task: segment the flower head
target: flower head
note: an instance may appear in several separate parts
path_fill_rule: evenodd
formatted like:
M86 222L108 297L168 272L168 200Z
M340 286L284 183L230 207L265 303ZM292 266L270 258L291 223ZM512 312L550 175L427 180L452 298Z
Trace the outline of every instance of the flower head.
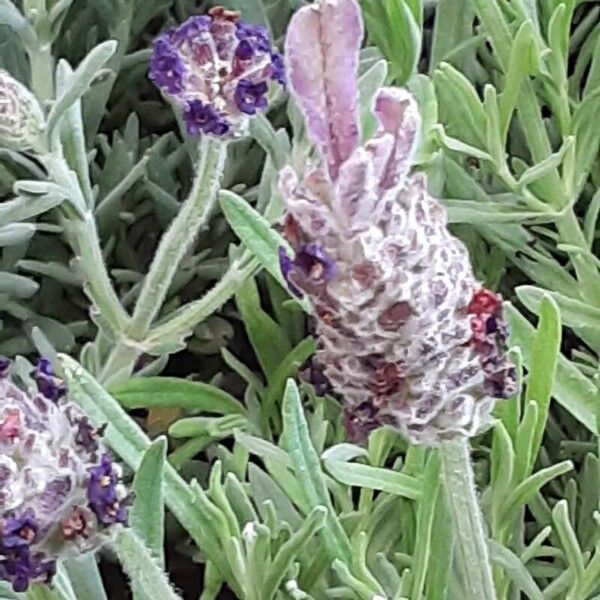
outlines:
M0 146L18 150L26 150L35 146L44 125L44 115L41 107L31 92L22 84L15 79L7 72L0 68Z
M0 580L8 581L16 592L23 592L33 582L48 582L54 574L57 560L63 557L94 550L107 540L113 526L127 523L128 495L119 480L120 471L102 446L99 436L76 406L70 402L64 384L54 373L49 361L42 359L31 374L38 391L32 394L18 387L8 375L8 364L0 377Z
M249 116L265 110L268 104L267 97L270 82L285 85L285 77L282 57L273 47L267 31L264 27L241 22L237 13L218 7L211 10L209 15L192 17L177 28L167 32L156 39L150 66L150 78L164 94L181 107L188 131L192 136L202 133L215 136L234 135L242 131Z
M357 68L363 28L357 0L321 0L299 10L291 21L286 42L287 71L292 94L303 114L309 136L319 151L319 159L298 173L288 166L280 173L280 185L287 207L283 231L295 254L293 259L280 250L280 266L292 293L309 297L317 319L318 360L328 381L345 402L344 418L349 435L359 439L383 424L398 428L415 442L433 444L456 435L474 435L488 424L495 400L511 395L515 389L514 369L506 357L506 326L500 297L482 288L474 277L466 248L448 232L445 208L428 194L425 176L410 171L420 126L418 107L411 95L402 89L384 88L377 93L373 109L380 126L372 139L360 145Z

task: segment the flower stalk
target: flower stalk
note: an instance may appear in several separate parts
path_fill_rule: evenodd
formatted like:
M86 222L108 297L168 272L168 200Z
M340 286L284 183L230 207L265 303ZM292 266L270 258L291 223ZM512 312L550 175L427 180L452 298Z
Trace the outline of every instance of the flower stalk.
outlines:
M456 550L458 554L457 563L460 569L468 598L483 600L496 600L496 596L483 519L478 500L470 454L470 446L466 437L460 437L441 445L440 449L443 482L445 487L449 511L452 516Z
M127 328L128 339L117 344L107 360L103 375L103 380L128 377L134 368L135 362L143 350L143 345L153 323L160 311L182 260L200 231L205 228L216 202L227 151L227 142L211 136L202 136L199 149L200 161L192 190L161 240L143 285L130 322Z

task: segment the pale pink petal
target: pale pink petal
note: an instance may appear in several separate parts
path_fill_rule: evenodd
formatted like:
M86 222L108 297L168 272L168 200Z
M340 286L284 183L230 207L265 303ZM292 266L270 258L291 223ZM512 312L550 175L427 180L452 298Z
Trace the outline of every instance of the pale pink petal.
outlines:
M292 92L304 116L311 139L319 148L327 164L330 177L336 179L341 165L357 147L359 138L358 113L358 87L357 78L358 56L363 35L363 28L360 10L356 0L321 0L315 4L304 7L295 14L290 23L285 45L287 72Z
M410 169L412 160L417 144L420 125L420 117L417 103L408 91L398 88L381 88L375 101L374 112L380 124L380 136L385 138L387 133L394 135L394 144L381 171L380 188L385 190L393 188L403 179ZM372 143L372 147L378 147L377 136ZM387 140L382 147L387 146ZM376 150L383 150L383 148L376 148Z
M363 230L369 226L378 195L377 190L377 182L375 178L372 157L365 149L359 148L340 168L335 197L332 202L332 211L348 229L352 233Z

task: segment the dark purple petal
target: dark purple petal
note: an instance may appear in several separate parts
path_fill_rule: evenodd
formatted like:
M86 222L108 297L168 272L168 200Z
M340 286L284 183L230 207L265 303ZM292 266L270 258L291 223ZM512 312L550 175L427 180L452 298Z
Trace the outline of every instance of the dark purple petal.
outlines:
M271 43L268 31L265 27L240 21L236 25L236 36L241 40L246 40L252 43L255 49L264 52L270 52L271 48Z
M201 133L210 134L221 136L229 132L230 127L226 120L209 104L205 104L199 100L193 100L188 104L183 116L189 135L197 135Z
M40 359L35 369L32 373L32 376L36 382L39 393L52 402L57 402L66 395L67 389L63 381L55 376L51 363L48 359Z
M271 79L277 82L283 86L287 85L286 84L286 80L285 65L283 57L280 53L276 52L271 54L271 62L272 70Z
M127 524L127 511L124 507L124 503L120 501L117 493L118 477L113 467L112 459L106 454L102 456L100 464L88 469L89 477L87 491L88 502L89 507L103 525L107 526L118 523L123 524Z
M294 265L300 268L306 276L316 280L321 280L326 283L332 280L336 274L336 267L335 263L328 255L322 247L317 244L307 244L297 252L296 257L294 261Z
M190 18L185 21L178 27L169 32L169 40L178 46L188 43L193 44L196 38L201 34L209 31L212 20L209 16L202 15L204 16L195 16Z
M166 92L173 95L179 94L182 90L183 86L183 81L184 65L175 47L174 48L165 36L162 36L155 41L152 56L150 63L150 71L149 78L160 88Z
M13 552L6 553L0 562L0 580L3 580L11 584L14 591L18 593L26 592L31 582L48 583L56 572L56 563L52 560L46 560L45 554L39 553L32 555L30 550L27 546L26 548L20 548Z
M0 548L6 549L10 549L28 546L35 540L38 529L38 523L32 509L27 509L24 513L19 516L7 516L1 522Z
M11 363L11 361L5 357L1 356L0 357L0 378L3 378L7 376Z
M267 106L266 94L268 90L267 82L261 82L256 84L246 79L241 79L238 84L235 93L235 101L237 106L240 111L246 114L253 115L259 110L265 109Z
M245 40L241 40L237 46L235 52L235 56L241 60L247 60L251 59L254 54L254 49L252 45L249 41Z

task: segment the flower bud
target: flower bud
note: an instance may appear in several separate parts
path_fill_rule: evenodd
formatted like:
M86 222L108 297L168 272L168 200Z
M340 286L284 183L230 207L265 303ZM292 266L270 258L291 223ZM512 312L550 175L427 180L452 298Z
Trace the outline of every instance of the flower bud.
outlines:
M62 558L96 550L109 539L114 526L127 524L128 494L119 481L120 470L113 462L85 415L70 401L64 383L55 376L48 360L41 360L31 375L37 389L35 393L29 393L14 383L9 376L9 363L3 358L0 362L0 579L10 583L16 592L23 592L34 582L48 583L54 575L57 561Z
M308 134L320 152L320 159L300 174L287 167L280 173L280 187L288 207L282 229L296 256L280 252L281 269L293 295L308 295L317 318L318 360L334 390L341 395L345 403L345 424L353 439L364 438L372 429L386 424L400 430L415 443L435 444L459 435L474 435L488 424L495 399L509 397L515 390L515 370L506 357L507 330L500 297L486 290L475 280L466 247L449 233L445 208L429 195L424 175L410 172L420 126L419 110L412 96L402 89L382 88L375 98L374 112L380 126L374 137L363 145L359 144L357 62L363 32L360 10L355 0L324 0L300 9L291 21L285 46L291 91L305 118Z
M265 28L240 21L238 13L217 7L210 11L209 15L190 18L177 28L167 32L156 39L150 66L150 78L168 98L181 107L188 132L193 136L202 133L219 137L240 134L250 116L267 109L268 82L285 83L282 57L273 47Z
M0 146L6 147L17 150L26 150L36 146L36 142L44 125L44 116L41 107L31 92L22 84L15 79L7 72L0 69Z

